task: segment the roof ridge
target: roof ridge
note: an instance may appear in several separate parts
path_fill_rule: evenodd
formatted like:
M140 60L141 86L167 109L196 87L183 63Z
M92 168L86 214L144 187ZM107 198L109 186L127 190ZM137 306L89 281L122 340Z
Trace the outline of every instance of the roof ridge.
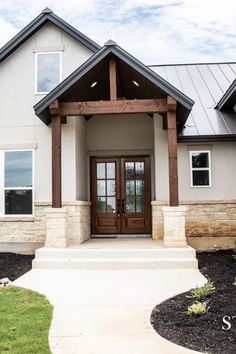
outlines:
M236 64L236 61L228 61L224 62L205 62L195 63L197 62L193 63L180 63L174 64L176 63L170 64L156 64L146 65L149 67L156 67L173 66L182 66L199 65L212 65L229 64Z

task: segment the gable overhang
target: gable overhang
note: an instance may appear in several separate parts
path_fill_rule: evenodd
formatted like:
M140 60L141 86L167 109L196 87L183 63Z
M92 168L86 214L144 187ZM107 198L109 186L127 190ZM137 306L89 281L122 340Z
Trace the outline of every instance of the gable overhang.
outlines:
M80 81L87 77L90 77L91 71L96 69L96 66L101 65L102 62L108 58L113 57L118 61L130 69L134 75L139 75L139 79L141 76L145 82L149 83L155 95L155 87L161 97L171 96L177 101L177 110L178 130L180 131L184 124L190 112L194 102L188 97L139 61L117 45L105 45L96 53L70 75L34 106L35 114L47 125L51 123L51 118L49 108L51 104L57 100L62 101L68 101L68 94L75 85L79 85ZM129 97L129 99L134 99L138 97ZM158 97L144 97L147 98L160 98ZM89 81L87 86L90 86L91 80ZM85 101L92 100L92 97ZM84 101L85 99L80 99L80 101ZM104 96L102 99L107 100ZM104 85L104 91L106 89Z
M228 89L224 94L216 106L216 110L217 109L221 111L232 110L236 103L236 81L235 79Z
M19 47L45 25L48 23L52 23L53 24L82 44L93 52L97 52L100 48L100 46L69 24L53 13L50 9L46 8L36 18L25 27L11 40L4 46L0 50L0 63L6 59L10 55Z

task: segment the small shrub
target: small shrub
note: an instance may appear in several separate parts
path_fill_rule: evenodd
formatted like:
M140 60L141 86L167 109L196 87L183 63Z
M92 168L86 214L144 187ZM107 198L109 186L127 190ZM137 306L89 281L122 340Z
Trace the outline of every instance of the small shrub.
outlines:
M192 304L193 305L188 306L187 311L187 315L191 316L194 315L201 315L207 313L209 309L207 301L205 302L200 302L198 301Z
M187 295L188 298L193 298L199 300L205 298L211 294L215 291L215 288L212 282L209 282L207 283L201 287L197 287L197 288L191 290L190 295Z

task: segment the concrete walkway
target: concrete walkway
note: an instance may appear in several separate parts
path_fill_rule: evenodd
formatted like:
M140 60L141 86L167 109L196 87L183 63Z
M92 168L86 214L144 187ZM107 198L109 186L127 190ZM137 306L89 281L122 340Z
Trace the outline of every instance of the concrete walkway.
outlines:
M198 270L42 270L34 269L15 281L15 285L32 289L45 294L54 307L54 313L49 338L52 353L59 354L170 354L198 353L173 344L162 338L155 332L150 324L151 311L155 305L172 296L204 283L205 279Z

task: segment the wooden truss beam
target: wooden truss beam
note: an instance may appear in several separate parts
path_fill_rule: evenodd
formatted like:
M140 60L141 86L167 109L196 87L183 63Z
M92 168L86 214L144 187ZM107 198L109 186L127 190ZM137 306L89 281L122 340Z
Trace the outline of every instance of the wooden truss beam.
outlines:
M144 99L140 100L125 100L103 101L97 101L75 102L59 102L59 111L62 116L89 116L93 115L114 114L137 113L158 113L162 114L167 112L167 103L166 99Z
M117 100L117 77L116 62L115 58L110 58L109 61L109 73L110 91L110 100L112 101Z

